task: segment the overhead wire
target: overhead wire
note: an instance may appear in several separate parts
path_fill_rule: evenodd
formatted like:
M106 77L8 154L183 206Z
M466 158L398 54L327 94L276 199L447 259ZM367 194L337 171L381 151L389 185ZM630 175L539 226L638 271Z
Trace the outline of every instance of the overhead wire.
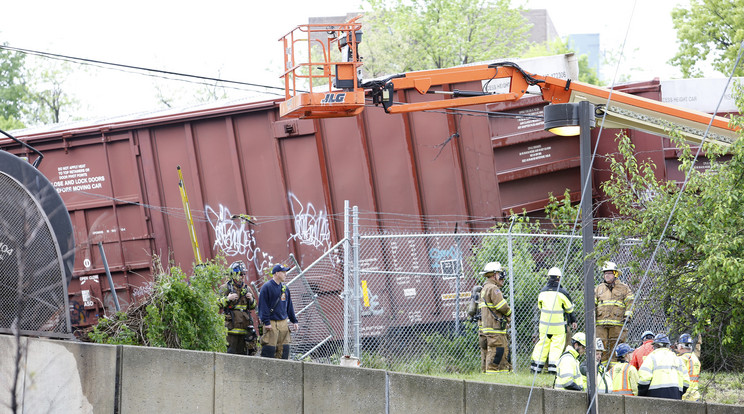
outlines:
M719 111L728 88L740 63L744 49L744 41L741 41L739 51L735 63L728 78L727 82L720 95L718 102L693 159L689 168L685 175L685 178L678 192L673 205L666 220L647 265L642 278L639 284L638 290L641 291L648 280L651 267L655 262L656 256L661 246L667 231L691 176L694 170L695 165L706 141L713 123L713 119ZM619 337L612 348L613 354L619 343ZM622 326L621 332L626 329L627 319ZM591 399L596 401L596 389L594 394ZM635 300L631 307L631 313L636 304Z
M124 72L159 78L196 84L213 86L216 83L220 83L223 87L238 90L267 93L267 94L284 95L284 87L274 86L205 76L145 67L77 57L10 46L0 44L0 49L46 58L64 61L106 69L117 70ZM260 91L244 88L247 87L271 90L279 90L282 92L264 91ZM233 85L239 85L244 87L228 86L224 84ZM198 79L202 82L197 82L189 79ZM170 77L168 76L177 76L178 78Z
M592 167L594 163L604 127L604 122L605 118L603 116L602 120L590 161L589 166L586 166L587 176L582 183L581 194L580 200L570 235L575 235L581 213L584 196L588 190L591 196L591 189L587 189L591 176ZM631 25L636 5L636 1L634 0L624 39L620 49L620 53L606 103L608 107L612 98L613 89L616 83L619 70ZM574 238L571 237L567 246L562 268L566 269L570 257L571 247ZM524 412L527 414L536 379L538 372L534 371L533 379ZM584 319L585 329L585 333L590 329L595 328L587 326L587 321ZM588 404L587 413L591 411L593 400ZM560 290L561 281L559 277L558 285L556 292ZM597 344L590 344L585 338L586 343L586 347L593 346ZM554 298L553 309L557 298L557 294ZM585 296L593 293L584 291ZM591 375L596 377L594 373L589 373ZM588 224L593 225L593 221ZM595 387L595 396L596 394L596 385Z

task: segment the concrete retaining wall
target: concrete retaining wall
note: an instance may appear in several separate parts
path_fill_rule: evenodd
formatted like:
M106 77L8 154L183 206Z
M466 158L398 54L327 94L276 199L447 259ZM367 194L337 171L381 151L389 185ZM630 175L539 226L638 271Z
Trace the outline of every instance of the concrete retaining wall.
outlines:
M18 412L69 413L219 413L242 412L319 413L371 413L410 414L420 412L474 413L495 412L499 414L524 413L529 398L529 413L582 413L586 411L587 398L583 393L489 383L475 382L389 372L377 370L238 356L217 353L140 347L99 345L21 337L20 342L22 352L17 398L22 407ZM599 394L598 405L601 414L652 413L744 414L744 406L735 406ZM15 371L16 341L12 336L0 335L0 414L10 412L10 391Z

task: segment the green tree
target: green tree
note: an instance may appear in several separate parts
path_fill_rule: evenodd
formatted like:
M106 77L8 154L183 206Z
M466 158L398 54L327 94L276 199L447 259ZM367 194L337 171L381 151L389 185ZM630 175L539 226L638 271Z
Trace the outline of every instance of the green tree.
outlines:
M23 127L21 120L24 108L23 104L28 92L25 82L24 59L24 55L14 52L0 49L0 129L7 130Z
M189 277L177 266L163 267L156 257L153 264L154 272L153 294L144 302L130 307L125 313L120 313L112 318L102 318L92 331L87 334L89 340L100 343L137 345L207 351L226 352L226 331L223 315L219 313L217 288L226 276L226 263L224 258L219 258L195 267L194 274Z
M567 42L561 39L557 39L551 42L547 42L540 44L533 44L521 57L527 58L562 54L577 53L569 47ZM589 59L587 55L578 55L579 77L577 80L594 85L603 85L599 78L597 71L589 65Z
M371 11L365 15L365 40L360 46L360 53L363 57L366 77L373 77L401 72L426 69L443 68L491 59L518 56L528 47L527 35L531 26L517 8L511 8L508 0L366 0Z
M58 123L63 120L75 119L71 114L78 106L78 101L63 88L75 69L67 62L45 60L40 62L37 66L28 71L29 89L27 96L27 106L25 110L25 118L29 124L39 124Z
M672 11L673 24L676 30L679 43L678 53L669 61L673 65L679 67L684 77L698 77L702 76L700 64L710 60L714 69L728 76L735 63L738 52L744 38L744 0L691 0L689 9L679 6ZM735 74L739 76L744 75L744 69L740 65Z
M609 236L608 245L615 246L629 238L637 238L642 241L634 250L634 260L629 263L637 274L644 274L646 269L639 265L640 261L651 257L660 238L663 242L655 257L657 268L650 271L648 283L654 283L653 296L664 308L674 331L693 329L704 336L704 365L715 368L743 368L744 364L744 236L744 190L741 181L744 176L744 140L740 139L726 149L710 144L704 146L705 154L710 161L710 170L703 171L693 167L694 154L681 139L674 139L682 151L680 170L690 176L684 190L675 182L660 180L654 176L655 166L648 160L640 160L634 155L634 148L627 136L619 135L618 140L618 154L611 159L611 178L601 186L617 212L617 217L600 222L600 228ZM741 117L732 120L735 125L742 126Z

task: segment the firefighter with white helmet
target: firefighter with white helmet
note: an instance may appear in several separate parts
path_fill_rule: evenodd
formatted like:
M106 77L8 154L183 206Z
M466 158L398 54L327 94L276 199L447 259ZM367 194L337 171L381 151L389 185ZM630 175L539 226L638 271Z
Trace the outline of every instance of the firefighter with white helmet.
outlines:
M596 381L598 393L610 393L612 390L612 372L611 368L605 368L605 365L599 362L602 352L606 351L602 341L600 338L596 338L595 343L595 352L597 375L597 379Z
M501 290L505 282L506 273L499 262L488 262L479 274L486 278L481 291L481 299L479 305L481 317L481 323L479 329L479 344L481 351L482 372L492 374L510 371L509 352L507 330L512 312Z
M574 307L570 294L559 284L562 273L558 267L554 267L548 270L548 282L541 290L538 296L538 308L540 309L539 338L533 350L530 370L539 374L543 370L547 357L547 373L555 374L558 361L566 343L567 321L574 331L577 327L573 313Z
M627 329L623 329L624 324L631 319L634 296L629 286L619 280L620 271L614 262L607 261L603 265L601 270L604 281L595 287L595 301L596 331L597 337L602 339L603 343L608 346L617 342L619 337L621 343L627 341ZM603 352L601 360L605 362L609 359L615 357L609 352Z
M670 340L666 334L660 333L655 336L653 344L655 349L644 361L639 371L638 390L638 395L645 396L680 400L682 396L687 390L690 384L689 374L683 362L670 348Z
M690 334L684 332L679 338L676 350L679 357L682 360L690 378L690 386L682 396L682 400L689 401L699 401L701 398L698 387L699 379L701 368L701 364L698 358L693 351L694 342Z
M571 339L571 345L566 347L558 362L556 378L554 388L578 391L583 391L586 387L586 379L581 373L580 365L578 361L578 357L584 354L586 349L586 335L582 332L576 332Z

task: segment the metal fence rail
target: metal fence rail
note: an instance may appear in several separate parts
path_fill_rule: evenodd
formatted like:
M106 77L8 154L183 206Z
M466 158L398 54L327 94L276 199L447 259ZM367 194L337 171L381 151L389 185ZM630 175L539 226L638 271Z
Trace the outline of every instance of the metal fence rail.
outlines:
M355 226L356 231L302 272L302 283L290 282L297 311L299 296L306 305L313 299L317 309L312 316L301 316L302 328L293 345L293 355L321 362L336 363L342 354L358 356L364 366L413 373L453 372L474 372L480 368L480 351L477 344L477 324L467 319L466 311L473 287L484 282L478 273L487 262L500 261L507 270L507 281L503 291L513 312L510 334L510 352L514 370L527 370L538 333L537 295L547 280L546 274L550 267L557 266L563 270L562 285L570 294L575 306L579 329L584 330L582 261L580 236L494 232L477 233L395 234L365 231L362 235ZM665 329L666 318L648 301L653 282L646 282L642 292L637 291L642 275L633 274L623 264L631 258L634 245L631 241L609 257L622 269L621 280L629 285L636 295L635 317L628 326L630 344L638 343L644 330L660 331ZM595 285L602 280L597 269Z

